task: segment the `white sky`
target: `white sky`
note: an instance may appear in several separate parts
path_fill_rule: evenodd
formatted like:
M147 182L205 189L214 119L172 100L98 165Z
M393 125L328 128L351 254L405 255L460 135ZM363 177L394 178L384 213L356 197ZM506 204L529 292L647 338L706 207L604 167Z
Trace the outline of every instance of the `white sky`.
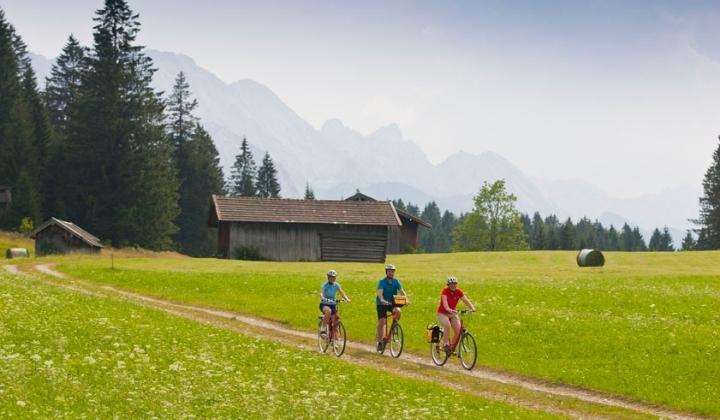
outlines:
M304 119L319 129L328 118L339 118L343 124L366 135L389 123L397 123L405 138L418 144L434 164L461 150L475 154L490 151L500 154L526 174L548 179L583 179L618 197L629 197L689 185L699 189L720 135L720 2L693 0L598 1L400 0L341 1L289 0L128 0L131 9L140 15L142 27L138 42L147 48L185 54L226 82L249 78L267 86ZM86 46L91 46L94 11L103 7L103 0L6 0L0 6L32 52L53 58L59 55L71 32Z

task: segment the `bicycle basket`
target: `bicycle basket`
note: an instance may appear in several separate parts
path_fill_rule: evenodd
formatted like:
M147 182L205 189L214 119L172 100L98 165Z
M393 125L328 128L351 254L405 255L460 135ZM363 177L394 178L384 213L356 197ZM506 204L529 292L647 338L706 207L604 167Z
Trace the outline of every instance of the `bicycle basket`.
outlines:
M393 304L397 306L407 305L407 298L404 296L400 295L397 295L393 296Z

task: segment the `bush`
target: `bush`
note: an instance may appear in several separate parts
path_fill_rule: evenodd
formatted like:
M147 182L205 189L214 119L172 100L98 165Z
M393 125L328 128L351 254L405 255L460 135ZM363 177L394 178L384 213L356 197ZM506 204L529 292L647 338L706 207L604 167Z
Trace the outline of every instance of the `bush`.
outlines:
M235 258L239 260L258 261L262 261L266 260L262 255L259 248L252 246L241 246L234 249L234 254Z

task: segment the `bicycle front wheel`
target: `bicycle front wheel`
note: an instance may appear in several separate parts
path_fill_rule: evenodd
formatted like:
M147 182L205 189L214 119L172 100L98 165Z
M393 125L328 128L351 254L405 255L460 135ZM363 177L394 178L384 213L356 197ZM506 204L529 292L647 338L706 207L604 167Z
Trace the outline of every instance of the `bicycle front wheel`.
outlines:
M461 338L459 345L459 350L458 352L461 363L464 368L470 371L475 365L477 357L477 347L476 342L473 336L469 333L464 333Z
M391 330L390 345L390 352L393 357L398 358L401 354L403 350L404 340L404 335L402 327L399 323L394 323Z
M336 356L341 356L344 352L346 344L346 332L343 322L339 321L336 328L336 331L333 337L332 343L333 347L333 351Z
M327 349L329 345L329 339L327 333L326 326L321 318L318 325L318 347L320 351L324 353Z

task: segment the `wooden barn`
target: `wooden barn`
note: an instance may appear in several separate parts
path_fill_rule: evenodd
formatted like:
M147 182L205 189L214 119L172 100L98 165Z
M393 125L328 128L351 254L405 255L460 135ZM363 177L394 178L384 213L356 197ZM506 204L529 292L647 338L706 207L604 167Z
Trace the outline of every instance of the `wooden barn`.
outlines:
M372 202L259 198L255 197L214 196L208 220L208 226L218 228L218 258L237 259L237 250L252 247L258 250L264 259L280 261L331 261L384 262L388 249L389 231L401 223L391 202Z
M396 212L402 224L396 227L391 227L389 234L389 239L388 254L397 254L404 253L408 247L418 248L418 235L419 225L428 228L432 228L431 224L403 210L395 208ZM376 201L375 199L361 193L357 193L345 200L349 201Z
M29 234L29 238L35 239L35 255L39 256L51 254L68 254L73 253L96 254L100 254L103 247L98 239L84 230L72 223L60 220L55 218L51 218Z

